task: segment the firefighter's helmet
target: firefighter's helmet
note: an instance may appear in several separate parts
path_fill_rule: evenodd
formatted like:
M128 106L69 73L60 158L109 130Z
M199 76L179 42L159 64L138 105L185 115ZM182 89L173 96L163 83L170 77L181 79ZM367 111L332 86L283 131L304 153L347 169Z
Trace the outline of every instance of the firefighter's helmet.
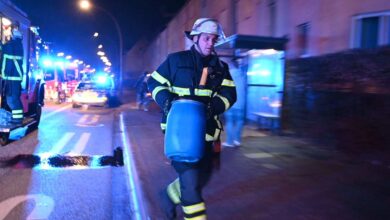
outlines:
M195 21L191 31L185 31L186 36L190 39L192 40L194 36L204 33L213 34L218 36L218 41L223 40L226 38L221 25L220 24L216 19L208 18L200 18Z

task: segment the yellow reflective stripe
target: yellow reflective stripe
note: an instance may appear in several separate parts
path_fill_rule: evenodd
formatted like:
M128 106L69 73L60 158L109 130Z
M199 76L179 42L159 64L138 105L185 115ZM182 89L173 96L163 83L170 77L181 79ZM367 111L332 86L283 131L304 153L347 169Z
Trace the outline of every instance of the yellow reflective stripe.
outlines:
M211 97L212 91L213 90L205 89L195 89L195 95L200 96L206 96Z
M176 87L172 87L172 92L180 96L190 95L190 89L188 88Z
M2 64L1 75L2 73L2 78L5 78L5 72L4 74L6 60L4 57Z
M154 71L151 75L151 77L155 79L157 81L162 84L168 84L166 85L171 86L170 82L156 71Z
M12 110L12 114L23 113L23 110L21 109L19 110Z
M2 78L6 80L21 81L22 79L22 72L20 68L19 63L18 64L17 60L21 60L24 58L20 56L9 55L7 54L3 54L3 59L2 68L1 70ZM5 70L6 62L7 59L12 59L17 70L18 71L19 77L15 76L6 76Z
M24 58L22 56L18 56L6 54L3 54L3 58L8 59L22 60Z
M15 115L12 115L12 118L17 119L23 118L23 115L19 114Z
M165 89L169 91L170 91L170 88L165 86L157 86L157 87L153 89L152 93L152 97L155 101L156 100L155 98L159 91L160 92L161 90L165 90Z
M205 136L206 141L213 141L218 140L218 138L220 134L221 130L220 129L216 129L214 135L210 135L206 133L206 138Z
M183 210L185 214L192 214L203 211L206 209L204 202L199 203L194 205L188 206L182 206ZM189 218L192 219L194 218Z
M166 128L166 123L161 123L160 126L162 130L165 130Z
M206 220L207 219L205 214L203 215L190 218L188 218L184 217L184 220Z
M235 84L233 80L229 80L225 79L222 81L222 85L221 83L222 86L235 87Z
M20 68L19 64L16 59L12 60L14 61L14 64L19 74L20 78L21 81L22 79L22 72Z
M224 97L218 94L216 96L220 98L223 102L225 106L225 110L229 109L230 105L230 104L227 98Z
M216 116L214 116L215 121L217 122L218 128L222 128L222 125L219 119L218 118L217 114Z
M181 192L180 191L180 183L178 178L172 182L172 183L168 185L167 189L167 193L169 197L173 202L173 203L178 204L180 203Z

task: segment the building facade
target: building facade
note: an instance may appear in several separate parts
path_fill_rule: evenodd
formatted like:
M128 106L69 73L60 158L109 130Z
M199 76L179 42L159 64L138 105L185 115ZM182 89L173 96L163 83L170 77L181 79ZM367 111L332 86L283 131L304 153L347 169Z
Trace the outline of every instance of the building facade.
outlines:
M343 0L339 1L329 0L221 0L217 1L207 0L191 0L184 7L159 35L151 42L146 43L142 40L131 50L126 54L124 71L135 74L147 70L153 70L170 53L188 48L190 44L183 34L183 30L190 30L193 23L198 17L210 17L217 18L223 26L226 35L240 34L261 36L284 37L289 39L286 52L286 58L293 58L322 55L341 51L352 48L370 48L390 44L390 0Z
M221 0L217 1L207 0L190 0L160 34L151 42L140 41L134 48L127 53L125 70L134 78L144 71L154 71L170 53L190 48L192 44L184 35L184 30L190 30L195 20L200 17L209 17L218 19L222 25L226 36L239 35L259 36L277 38L286 38L288 41L284 51L264 51L247 49L234 51L247 58L237 63L237 59L225 59L229 64L232 73L245 75L246 79L246 117L251 120L256 120L256 115L265 115L278 118L281 111L282 97L284 85L284 59L289 59L318 56L355 48L374 48L390 44L390 0L342 0L338 1L330 0Z

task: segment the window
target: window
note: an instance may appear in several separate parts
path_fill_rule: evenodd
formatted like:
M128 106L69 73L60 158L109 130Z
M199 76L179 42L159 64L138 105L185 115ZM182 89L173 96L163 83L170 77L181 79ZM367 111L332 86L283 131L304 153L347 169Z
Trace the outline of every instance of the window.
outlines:
M386 11L388 12L372 13L368 14L360 15L353 17L353 23L352 34L351 47L356 48L374 48L383 45L390 45L390 11Z
M310 25L309 23L304 23L297 26L297 30L298 34L297 39L297 44L298 52L299 56L303 57L308 55L308 37L309 33Z
M271 36L275 36L277 34L275 32L276 28L276 4L275 0L270 0L268 5L269 9L270 28L270 34Z

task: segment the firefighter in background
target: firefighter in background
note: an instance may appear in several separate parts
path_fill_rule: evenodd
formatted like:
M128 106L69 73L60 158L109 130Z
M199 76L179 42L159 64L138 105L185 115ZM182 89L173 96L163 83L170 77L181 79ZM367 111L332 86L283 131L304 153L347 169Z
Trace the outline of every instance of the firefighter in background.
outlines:
M3 83L3 87L2 91L5 93L6 101L8 105L11 110L12 116L11 123L20 124L23 120L23 108L22 103L20 99L21 91L21 84L23 77L23 71L22 67L24 51L23 53L22 35L19 30L19 26L17 23L12 26L11 35L11 39L2 46L1 74L2 79Z
M202 189L210 179L213 167L214 147L214 143L220 143L220 134L222 127L218 115L226 111L236 100L236 93L235 86L230 74L228 65L219 59L214 50L214 44L225 37L221 26L217 20L206 18L196 19L191 32L185 32L186 36L193 41L193 45L190 50L175 53L168 55L167 59L153 72L148 82L149 91L152 91L152 97L163 110L163 115L161 127L164 131L167 117L172 101L179 99L190 99L204 103L207 108L205 147L205 154L202 159L195 163L172 161L172 165L178 174L179 178L175 180L162 192L161 196L163 208L167 218L173 220L176 216L176 206L181 203L185 219L206 219L206 207L202 195Z

